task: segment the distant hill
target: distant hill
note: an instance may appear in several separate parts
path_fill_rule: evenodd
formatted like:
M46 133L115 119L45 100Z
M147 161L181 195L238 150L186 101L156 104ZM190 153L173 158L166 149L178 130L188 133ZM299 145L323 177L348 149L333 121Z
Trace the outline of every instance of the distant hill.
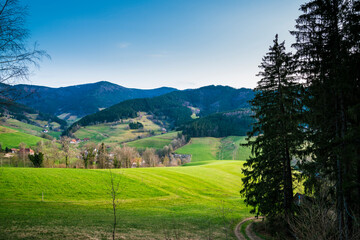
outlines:
M252 113L250 109L239 109L234 111L219 113L212 114L195 120L191 122L186 124L179 129L183 131L183 134L192 137L216 137L239 136L245 136L251 129L251 125L254 121L252 117L251 118Z
M38 123L39 121L44 122L49 122L49 123L53 122L58 124L60 129L65 129L67 124L66 121L63 120L51 114L41 112L32 108L15 102L11 102L3 101L0 105L0 117L6 116L35 126L40 126L42 125Z
M106 108L125 100L138 98L151 97L162 95L176 90L177 89L164 87L150 90L146 90L127 88L105 81L100 82L66 87L54 88L39 86L22 84L13 86L15 92L22 94L17 102L38 110L42 112L59 116L59 115L67 113L74 116L81 117L90 114L95 113L104 108Z
M167 127L172 128L178 127L194 120L191 117L195 111L198 117L206 116L215 113L229 111L242 108L249 108L248 101L252 99L254 95L253 90L243 88L237 89L226 86L216 86L212 85L196 89L172 92L157 97L128 100L115 105L99 112L87 116L72 125L66 133L74 132L78 127L83 126L106 122L112 122L127 118L132 118L136 117L138 112L146 112L152 114L155 121L163 122L167 122Z

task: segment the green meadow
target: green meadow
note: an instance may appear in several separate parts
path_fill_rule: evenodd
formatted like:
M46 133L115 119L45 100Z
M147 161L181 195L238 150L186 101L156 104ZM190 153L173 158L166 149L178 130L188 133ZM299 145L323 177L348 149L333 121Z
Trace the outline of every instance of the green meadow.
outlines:
M1 120L5 122L2 123L7 127L15 130L20 132L36 136L40 136L41 135L44 128L26 123L10 118L6 119L2 118ZM53 131L50 130L47 134L55 138L59 139L61 134L61 132ZM53 121L50 125L54 127L60 127L60 125L54 122ZM46 122L41 123L44 125L49 124ZM41 121L35 120L39 123Z
M141 139L137 140L127 143L128 146L133 147L140 149L150 148L161 149L165 146L170 144L172 140L176 138L178 132L170 132L172 133L168 133L151 137Z
M36 136L21 132L14 129L9 128L1 126L0 127L0 142L3 149L7 147L10 148L18 148L20 143L25 143L27 147L35 146L39 141L43 140L45 139Z
M221 144L219 150L217 154L218 159L223 159L242 160L246 160L251 154L251 148L249 147L241 146L241 144L243 144L247 142L245 136L228 136L230 137L222 138L220 141Z
M129 124L127 123L107 123L82 127L74 133L75 137L81 139L85 138L89 138L91 142L100 143L104 142L106 144L113 147L114 146L124 142L133 141L141 137L145 137L149 135L151 131L159 133L160 127L147 118L149 117L142 112L139 117L132 119L123 120L127 122L131 120L143 123L144 128L137 130L138 129L132 130L128 128Z
M233 228L241 219L250 216L249 211L239 193L241 186L241 169L243 161L229 160L225 161L217 160L218 149L221 145L221 139L211 138L195 138L187 145L177 150L182 153L192 154L194 158L194 165L178 167L152 168L112 169L112 173L120 187L119 202L117 213L118 218L117 239L235 239ZM0 173L0 236L6 239L110 239L112 227L112 218L110 188L110 170L62 169L8 168L1 168Z
M207 138L192 138L190 143L176 150L175 152L181 154L191 154L192 158L191 162L193 163L203 161L213 160L217 160L217 153L221 144L219 138L205 137Z
M177 235L184 239L203 239L209 236L213 239L225 239L225 235L233 240L232 227L241 219L250 215L239 194L241 187L241 161L216 161L209 164L198 166L163 168L118 169L112 171L121 187L120 200L118 211L119 224L117 229L119 239L166 239L167 235L173 237ZM0 235L7 239L106 239L110 238L112 219L111 200L109 188L110 176L109 170L58 169L10 168L2 168L1 172L0 205Z

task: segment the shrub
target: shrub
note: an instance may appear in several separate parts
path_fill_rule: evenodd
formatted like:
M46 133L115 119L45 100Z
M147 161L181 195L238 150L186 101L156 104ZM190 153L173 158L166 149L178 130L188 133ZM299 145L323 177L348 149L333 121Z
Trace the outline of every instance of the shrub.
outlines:
M41 167L42 163L43 163L44 157L43 153L39 152L40 153L36 153L33 155L28 155L30 161L33 163L34 167Z

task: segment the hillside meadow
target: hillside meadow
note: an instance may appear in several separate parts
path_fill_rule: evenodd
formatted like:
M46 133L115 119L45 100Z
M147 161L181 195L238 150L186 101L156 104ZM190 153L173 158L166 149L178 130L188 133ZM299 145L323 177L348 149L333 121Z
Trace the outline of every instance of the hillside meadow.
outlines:
M249 211L239 193L241 186L241 169L243 161L225 160L227 161L216 160L217 152L215 148L221 146L221 139L207 138L192 139L191 143L177 150L195 156L193 165L177 167L153 168L115 169L110 170L66 169L0 168L0 235L7 239L110 239L112 223L112 218L110 189L110 173L119 182L121 191L119 197L117 239L235 239L233 228L241 219L250 216Z
M184 238L199 239L210 236L214 239L224 239L225 235L232 236L232 226L242 218L250 215L239 194L241 187L241 161L214 161L205 165L197 166L165 168L118 169L112 171L121 185L120 202L118 212L119 221L118 230L119 236L123 239L165 239L166 235L180 235ZM59 169L7 168L2 168L1 172L0 205L0 235L8 239L19 239L23 238L34 239L106 239L110 236L112 219L111 200L109 189L110 175L109 170Z
M18 148L20 143L25 143L27 147L35 146L35 145L40 141L45 139L39 137L22 132L21 132L17 130L6 127L0 126L0 143L3 149L7 148L5 147L12 148Z
M137 139L149 136L151 132L159 134L161 129L160 127L151 121L145 113L141 113L137 118L127 119L121 122L111 123L106 123L82 127L75 132L74 135L75 137L80 139L89 138L91 142L98 144L103 142L107 145L113 147L119 144L124 142L133 141ZM129 129L129 122L139 122L143 124L144 128L142 129Z
M59 128L60 126L58 123L54 122L41 121L36 119L38 114L28 114L27 117L36 124L38 124L37 126L17 120L12 118L8 118L0 117L1 124L6 127L28 134L36 136L41 136L45 127L43 126L47 125L53 128ZM61 132L59 131L55 131L48 129L50 128L45 128L48 130L47 135L49 135L55 138L59 139L61 134Z
M170 144L172 140L176 138L178 133L179 132L170 132L172 133L168 133L155 136L141 139L137 140L127 143L128 146L133 147L140 149L152 148L157 149L161 149L165 146Z

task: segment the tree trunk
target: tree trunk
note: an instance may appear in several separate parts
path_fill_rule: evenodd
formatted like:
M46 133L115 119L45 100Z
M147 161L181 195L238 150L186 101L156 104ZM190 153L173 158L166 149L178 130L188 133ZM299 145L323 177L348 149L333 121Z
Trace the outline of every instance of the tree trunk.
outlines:
M116 220L117 222L116 215L116 205L115 200L117 200L113 198L113 213L114 217L113 228L113 235L112 233L113 237L113 240L115 240L116 222L117 224Z
M288 217L290 216L291 212L291 208L293 197L292 177L291 162L290 154L289 151L288 144L286 141L286 156L285 160L286 160L284 167L285 171L285 177L284 181L285 191L285 216Z

